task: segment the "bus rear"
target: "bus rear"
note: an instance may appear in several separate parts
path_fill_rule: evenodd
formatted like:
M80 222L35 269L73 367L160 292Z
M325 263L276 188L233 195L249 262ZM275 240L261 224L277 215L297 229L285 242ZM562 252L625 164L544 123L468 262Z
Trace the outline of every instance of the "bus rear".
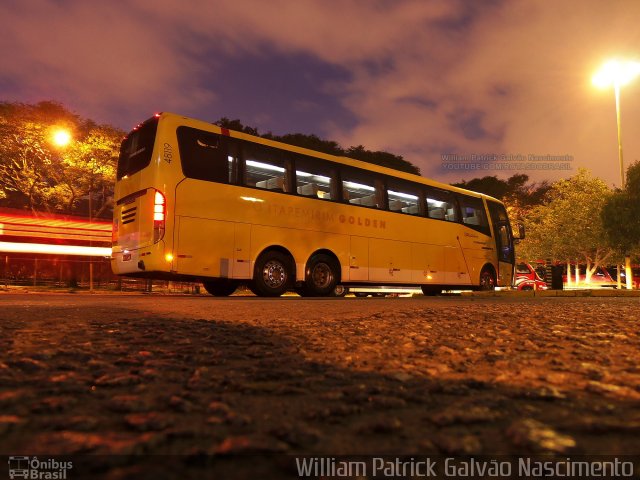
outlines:
M162 115L158 114L139 125L125 137L122 143L118 162L113 224L112 269L116 274L142 277L150 276L149 271L163 272L169 272L171 263L166 257L167 240L165 236L167 225L167 199L166 195L169 185L166 179L171 177L164 170L170 166L170 162L164 162L162 148L155 144L159 131L162 127Z

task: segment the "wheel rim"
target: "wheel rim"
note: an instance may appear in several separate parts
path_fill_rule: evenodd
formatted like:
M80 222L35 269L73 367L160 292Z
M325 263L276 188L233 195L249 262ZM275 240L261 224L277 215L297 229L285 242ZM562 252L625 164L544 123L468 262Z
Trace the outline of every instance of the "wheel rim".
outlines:
M326 288L333 282L334 277L333 272L329 265L325 263L318 263L313 268L311 276L314 287L321 289Z
M266 286L273 289L277 289L281 287L286 283L287 279L287 274L285 266L281 263L277 261L271 260L266 263L263 268L262 274L263 280Z
M482 290L493 290L495 286L495 283L493 277L490 272L486 271L482 273L480 285Z

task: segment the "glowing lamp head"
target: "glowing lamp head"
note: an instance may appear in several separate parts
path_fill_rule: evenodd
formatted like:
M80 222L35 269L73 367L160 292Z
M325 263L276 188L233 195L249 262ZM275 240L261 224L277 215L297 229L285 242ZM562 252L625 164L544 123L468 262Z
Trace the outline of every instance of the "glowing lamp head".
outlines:
M605 88L614 85L619 87L630 83L634 78L640 74L640 63L633 61L627 61L611 60L604 64L600 70L592 77L592 82L596 87Z
M71 134L66 130L62 129L58 129L53 132L52 139L54 144L59 147L64 147L68 145L71 141Z

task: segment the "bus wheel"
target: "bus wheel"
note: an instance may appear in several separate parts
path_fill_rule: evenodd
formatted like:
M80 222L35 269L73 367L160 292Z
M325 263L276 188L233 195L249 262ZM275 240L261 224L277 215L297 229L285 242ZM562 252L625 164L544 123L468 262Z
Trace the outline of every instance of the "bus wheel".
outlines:
M349 289L343 285L336 285L335 289L334 290L334 296L338 297L342 297L346 296L349 291Z
M276 297L281 295L286 292L290 282L290 263L288 258L282 253L275 251L271 251L263 254L256 263L253 286L254 292L260 296Z
M210 294L214 296L228 296L235 292L238 284L222 279L203 281L203 285L206 291Z
M480 278L480 282L479 289L484 291L488 291L495 290L496 281L493 272L489 268L485 268L481 271Z
M332 257L324 254L319 254L312 257L309 261L306 269L305 290L309 295L316 296L328 296L334 294L338 280L339 266Z
M436 288L426 285L422 285L421 287L422 291L425 296L434 296L439 295L442 293L442 289Z

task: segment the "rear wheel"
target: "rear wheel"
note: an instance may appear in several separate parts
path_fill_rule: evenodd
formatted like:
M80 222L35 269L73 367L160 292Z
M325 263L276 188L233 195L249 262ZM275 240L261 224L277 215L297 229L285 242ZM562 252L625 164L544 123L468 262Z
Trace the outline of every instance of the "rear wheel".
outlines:
M441 294L442 290L443 289L441 289L426 285L422 285L421 288L425 296L435 296Z
M349 289L343 285L337 285L334 290L334 296L340 297L344 297L349 291Z
M319 254L313 256L308 262L306 270L304 292L311 296L329 296L334 294L339 278L339 264L331 256L323 254Z
M235 282L230 281L226 279L215 279L211 280L203 281L203 285L206 291L210 294L214 296L228 296L235 292L237 285Z
M250 289L259 296L277 297L286 292L291 282L292 275L291 272L290 261L288 257L282 253L275 251L271 251L263 254L256 263L253 282Z
M492 270L488 268L484 268L481 272L480 277L480 282L479 289L483 291L488 291L495 290L496 283L495 276Z

